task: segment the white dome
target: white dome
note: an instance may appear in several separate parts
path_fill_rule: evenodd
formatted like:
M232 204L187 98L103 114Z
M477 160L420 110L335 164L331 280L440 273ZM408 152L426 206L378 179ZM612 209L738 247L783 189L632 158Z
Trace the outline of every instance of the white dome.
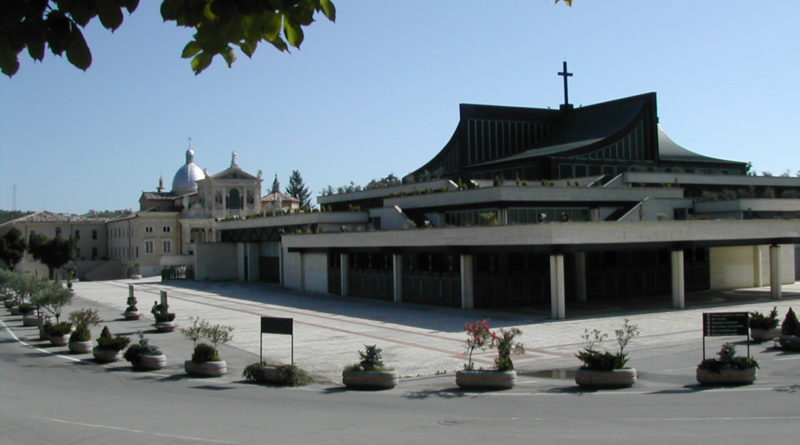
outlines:
M202 169L193 162L195 152L191 148L186 151L186 164L181 167L175 174L172 185L172 192L178 195L183 194L197 190L198 187L196 181L205 179L205 174Z

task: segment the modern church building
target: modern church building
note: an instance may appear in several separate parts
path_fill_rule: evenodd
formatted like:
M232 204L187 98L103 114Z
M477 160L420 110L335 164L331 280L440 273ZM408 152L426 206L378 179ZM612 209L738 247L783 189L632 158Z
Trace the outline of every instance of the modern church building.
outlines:
M800 234L800 178L749 176L746 163L702 156L677 144L659 127L655 92L577 108L566 103L556 110L463 104L453 136L440 152L397 184L317 197L323 212L218 222L221 244L201 246L196 253L198 278L278 281L287 287L304 291L460 308L515 307L549 304L553 318L565 318L567 302L600 301L663 297L675 307L684 307L686 292L772 285L773 296L781 297L780 283L792 283L798 275Z

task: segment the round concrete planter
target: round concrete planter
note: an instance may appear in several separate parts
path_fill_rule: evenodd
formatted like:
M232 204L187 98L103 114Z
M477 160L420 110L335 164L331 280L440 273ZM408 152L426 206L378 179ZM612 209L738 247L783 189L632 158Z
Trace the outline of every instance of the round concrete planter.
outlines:
M723 368L718 372L705 369L697 368L696 375L697 381L702 385L712 386L717 385L740 385L751 384L756 380L757 370L755 367L742 369L728 368Z
M751 328L750 333L752 340L759 343L775 339L780 335L781 330L778 328L768 330L755 328Z
M22 315L21 314L21 313L18 306L16 305L10 307L10 314L14 316Z
M342 373L343 384L349 389L364 390L381 390L394 388L399 383L399 376L398 372L393 370L379 371L345 370Z
M9 298L4 301L4 307L8 309L11 309L15 304L15 300Z
M88 353L92 351L92 341L68 341L68 349L73 353L79 354Z
M93 355L96 361L104 363L108 363L118 361L122 355L122 351L103 349L99 349L95 346L92 350Z
M33 313L34 314L25 315L23 318L23 326L29 327L32 326L38 326L39 324L40 318L37 314Z
M464 370L456 371L456 384L463 389L481 389L485 390L500 389L509 389L514 386L516 379L516 371L479 370L474 370L470 371Z
M227 372L227 368L226 361L222 360L218 361L209 361L200 363L196 363L188 359L184 364L185 371L188 375L198 377L219 377L225 375Z
M66 334L64 335L52 335L48 336L49 342L50 340L51 345L56 346L64 346L68 344L69 340L70 334Z
M175 329L176 325L177 324L173 321L169 321L165 322L157 322L154 324L155 328L158 332L171 332Z
M160 370L166 366L166 357L163 353L159 355L140 355L136 363L133 364L133 368L137 370L147 371L148 370Z
M779 343L783 348L795 351L800 351L800 336L794 335L789 335L781 334L779 337Z
M607 389L631 387L637 381L637 372L635 368L630 368L616 369L608 371L601 371L579 368L575 374L575 381L580 387L588 389Z
M123 314L125 320L137 320L141 317L141 313L137 311L125 311Z
M130 277L130 279L142 279L142 275L138 274L132 274Z

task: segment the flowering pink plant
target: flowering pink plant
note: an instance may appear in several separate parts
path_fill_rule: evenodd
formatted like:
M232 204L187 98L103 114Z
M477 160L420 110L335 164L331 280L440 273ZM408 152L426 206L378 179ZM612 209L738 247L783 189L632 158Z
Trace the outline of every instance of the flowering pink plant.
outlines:
M474 364L472 361L472 354L476 349L485 350L492 345L497 336L497 335L489 329L489 319L485 319L480 321L465 323L465 329L468 337L465 341L466 350L468 355L468 361L464 368L466 370L474 370Z

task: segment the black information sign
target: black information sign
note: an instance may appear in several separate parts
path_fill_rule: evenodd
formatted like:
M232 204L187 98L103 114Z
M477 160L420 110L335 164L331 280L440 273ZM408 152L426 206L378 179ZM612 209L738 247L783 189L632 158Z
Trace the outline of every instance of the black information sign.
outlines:
M261 316L261 333L282 334L289 335L293 334L293 318L284 318Z
M729 312L727 313L703 313L703 330L704 336L727 336L748 335L749 319L749 314L746 312Z
M747 356L750 357L749 326L749 312L728 312L726 313L703 313L703 359L705 360L706 353L705 348L705 337L710 336L733 336L744 335L747 339Z
M261 328L260 361L263 361L263 334L274 334L291 335L291 362L294 366L293 355L294 348L293 341L293 318L283 318L263 316L261 318Z

